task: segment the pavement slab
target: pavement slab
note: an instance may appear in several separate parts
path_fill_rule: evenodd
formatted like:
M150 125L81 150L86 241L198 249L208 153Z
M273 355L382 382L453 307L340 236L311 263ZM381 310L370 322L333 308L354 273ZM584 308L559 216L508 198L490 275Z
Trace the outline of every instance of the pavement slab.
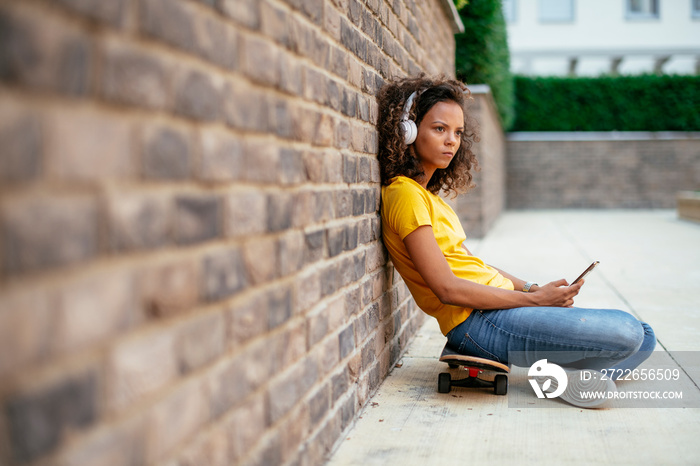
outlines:
M669 401L612 400L602 409L580 409L557 399L537 399L527 381L527 368L513 368L509 378L509 395L496 397L490 390L455 388L448 394L437 393L438 373L452 370L438 360L445 341L434 319L427 320L400 361L365 407L355 424L338 444L327 465L421 465L465 463L536 465L562 464L633 465L700 465L700 369L698 362L700 350L700 224L679 220L671 210L579 210L505 212L485 239L466 242L471 251L496 266L522 278L543 283L561 278L572 280L594 259L602 264L590 275L576 301L576 306L615 307L631 313L653 326L659 342L650 364L677 369L682 376L667 387L684 395L672 408ZM654 385L649 381L631 380L617 383L618 391L641 392Z

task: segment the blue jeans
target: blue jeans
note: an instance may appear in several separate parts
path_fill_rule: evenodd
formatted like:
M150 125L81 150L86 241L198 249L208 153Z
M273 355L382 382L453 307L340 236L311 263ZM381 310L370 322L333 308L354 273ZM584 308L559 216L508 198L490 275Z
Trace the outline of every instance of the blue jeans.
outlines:
M562 308L556 307L524 307L512 309L488 311L474 310L467 319L447 334L448 344L452 349L460 353L491 359L521 367L528 367L540 359L544 359L564 367L583 369L633 369L649 357L656 344L654 332L648 324L639 321L627 312L611 309Z

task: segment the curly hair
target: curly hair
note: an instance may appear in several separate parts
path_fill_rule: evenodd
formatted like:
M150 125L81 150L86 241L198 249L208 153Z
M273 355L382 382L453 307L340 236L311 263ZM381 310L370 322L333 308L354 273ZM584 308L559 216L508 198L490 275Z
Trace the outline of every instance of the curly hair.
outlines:
M454 101L464 109L465 101L470 98L470 94L464 83L441 76L430 78L422 74L416 77L390 80L380 90L377 97L379 107L378 130L378 156L382 185L388 185L392 178L401 175L414 179L421 177L424 173L418 158L412 145L407 146L399 124L407 100L413 92L418 92L409 114L418 126L424 116L436 103ZM436 170L426 186L432 194L438 194L441 190L447 193L459 194L473 187L471 169L477 170L478 162L472 148L474 142L479 142L476 121L464 111L464 131L461 137L461 144L448 168Z

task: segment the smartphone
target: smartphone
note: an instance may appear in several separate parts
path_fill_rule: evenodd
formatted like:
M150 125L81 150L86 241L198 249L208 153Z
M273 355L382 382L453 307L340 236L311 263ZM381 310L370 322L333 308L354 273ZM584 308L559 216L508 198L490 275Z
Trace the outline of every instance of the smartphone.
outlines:
M578 282L591 272L599 263L599 261L594 261L583 273L574 280L571 284L572 285L576 284Z

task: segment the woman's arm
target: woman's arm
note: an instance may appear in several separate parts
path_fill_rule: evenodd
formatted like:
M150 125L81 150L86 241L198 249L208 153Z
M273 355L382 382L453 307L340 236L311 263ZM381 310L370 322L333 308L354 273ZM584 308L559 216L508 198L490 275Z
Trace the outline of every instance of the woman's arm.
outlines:
M477 309L504 309L529 306L552 306L565 307L573 305L573 298L577 295L581 285L567 286L566 280L559 280L540 287L536 291L529 293L523 293L480 284L456 277L450 268L436 241L431 227L426 225L417 228L403 240L409 255L417 270L430 288L443 303Z
M513 283L515 291L521 291L524 287L527 282L512 275L496 267L490 266L493 268L506 278L507 278ZM470 256L474 256L468 248L463 244L461 245ZM533 285L530 289L531 292L537 291L540 287L537 285Z

